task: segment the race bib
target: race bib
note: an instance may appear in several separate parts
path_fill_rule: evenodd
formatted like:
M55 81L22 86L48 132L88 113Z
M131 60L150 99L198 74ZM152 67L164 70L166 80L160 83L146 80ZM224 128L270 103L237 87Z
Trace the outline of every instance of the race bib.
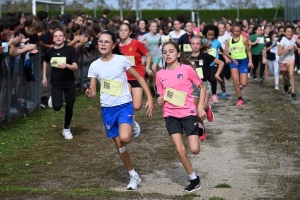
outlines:
M171 88L169 87L167 87L165 92L164 99L166 101L173 105L183 107L186 99L186 94L187 96L186 92L179 91Z
M101 92L114 96L121 96L123 87L123 82L110 80L106 79L101 79Z
M212 56L216 57L216 50L217 49L213 48L208 50L208 54L212 55Z
M203 78L203 71L201 67L200 68L196 68L196 71L198 75L202 80Z
M183 49L184 52L192 52L192 50L190 44L184 44Z
M165 43L170 41L170 37L168 36L164 38L163 42Z
M64 65L66 62L66 57L52 57L50 61L51 67L57 67L58 69L58 65L63 63Z
M266 42L269 42L270 40L270 38L266 38Z
M231 48L231 52L238 53L242 51L242 47L238 46L235 46Z
M258 43L260 44L264 44L264 38L262 37L260 37L258 38L259 42Z
M130 61L132 65L132 66L136 66L135 61L135 57L133 56L126 56Z

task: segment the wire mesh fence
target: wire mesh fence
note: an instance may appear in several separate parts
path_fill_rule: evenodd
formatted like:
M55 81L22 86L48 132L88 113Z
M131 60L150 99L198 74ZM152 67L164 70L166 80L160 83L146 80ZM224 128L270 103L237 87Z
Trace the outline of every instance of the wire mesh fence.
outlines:
M284 13L285 21L287 21L300 20L300 1L298 0L288 0L284 1Z

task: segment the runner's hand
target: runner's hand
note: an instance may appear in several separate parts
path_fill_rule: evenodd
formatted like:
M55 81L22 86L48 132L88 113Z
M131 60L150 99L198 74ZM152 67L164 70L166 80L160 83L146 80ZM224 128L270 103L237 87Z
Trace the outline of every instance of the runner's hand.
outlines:
M150 117L152 116L153 112L154 105L153 104L153 99L151 98L152 99L148 99L148 101L146 103L145 108L148 108L146 114L147 115Z
M95 95L92 94L91 86L89 86L86 90L86 92L85 93L87 98L93 98Z
M238 66L238 62L234 59L232 60L236 66Z
M47 80L48 79L44 78L42 80L42 85L45 87L47 87Z
M230 63L230 59L228 57L224 57L226 63L229 64Z
M198 108L198 113L199 119L200 117L203 121L207 116L206 115L206 111L205 113L204 109L200 108Z
M157 103L162 106L164 104L164 100L163 96L160 96L159 98L158 96Z
M146 69L145 68L146 72L149 76L153 76L153 71L151 69L147 68Z
M215 76L216 80L220 83L224 82L223 81L220 77L219 74L216 73Z
M248 65L249 68L253 69L254 67L252 62L249 62Z

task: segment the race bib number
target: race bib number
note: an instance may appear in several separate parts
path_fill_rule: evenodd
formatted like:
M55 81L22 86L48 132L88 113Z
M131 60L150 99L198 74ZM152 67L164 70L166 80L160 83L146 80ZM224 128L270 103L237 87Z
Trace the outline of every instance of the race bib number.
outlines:
M216 57L216 50L217 49L213 48L208 50L208 54L212 55L212 56Z
M196 67L196 72L201 79L203 79L203 71L201 67L197 68Z
M66 62L66 57L52 57L50 61L51 68L52 67L57 67L58 69L58 65L63 63L64 65Z
M242 48L239 46L235 46L231 48L231 52L238 53L242 51Z
M183 107L186 99L186 94L187 96L186 92L179 91L171 88L167 87L165 92L164 99L166 101L173 105Z
M132 65L132 66L136 66L135 61L135 57L133 56L126 56L130 61Z
M192 50L190 44L184 44L183 49L184 52L192 52Z
M270 42L270 38L266 38L266 42Z
M121 96L123 87L123 82L110 80L106 79L101 79L101 92L114 96Z

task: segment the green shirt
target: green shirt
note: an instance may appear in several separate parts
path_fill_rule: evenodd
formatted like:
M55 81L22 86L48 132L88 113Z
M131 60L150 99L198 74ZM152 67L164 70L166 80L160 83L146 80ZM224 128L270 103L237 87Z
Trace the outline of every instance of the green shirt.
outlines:
M261 54L264 48L265 44L265 37L263 35L259 36L255 35L257 34L252 34L254 35L251 35L249 39L251 42L255 42L258 38L260 41L258 43L252 46L251 47L251 52L253 55L257 55Z

